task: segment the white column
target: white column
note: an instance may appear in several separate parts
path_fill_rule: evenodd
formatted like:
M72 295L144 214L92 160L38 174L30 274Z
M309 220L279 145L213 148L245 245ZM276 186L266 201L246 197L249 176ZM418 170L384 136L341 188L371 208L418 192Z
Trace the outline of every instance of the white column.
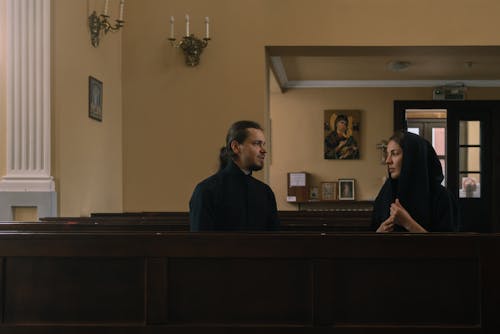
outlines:
M7 163L6 174L0 181L0 192L55 192L54 183L50 168L51 148L50 126L51 110L51 80L50 76L51 50L50 26L51 0L7 0L7 107Z

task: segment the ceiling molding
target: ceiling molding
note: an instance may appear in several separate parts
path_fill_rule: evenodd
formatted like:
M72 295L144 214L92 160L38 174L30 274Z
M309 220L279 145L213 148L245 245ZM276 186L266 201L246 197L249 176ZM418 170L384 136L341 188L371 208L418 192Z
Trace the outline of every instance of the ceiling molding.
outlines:
M376 88L421 87L461 86L470 87L500 87L500 80L455 80L451 81L443 80L303 80L299 81L288 81L281 87L285 89L296 88Z
M301 46L266 46L267 53L272 57L275 56L309 56L332 57L377 56L393 56L397 57L411 55L424 56L428 55L445 56L468 55L492 56L500 56L500 46L494 45L448 46L312 46L305 45Z
M500 46L363 46L297 46L293 47L281 46L265 47L270 59L269 63L272 72L282 92L288 89L313 88L406 88L452 86L473 87L500 87ZM404 74L396 73L387 70L387 62L404 61L411 63L410 68Z
M272 66L273 72L279 85L282 90L283 91L287 86L289 81L288 80L285 68L284 67L282 60L282 58L278 56L272 56L270 58Z

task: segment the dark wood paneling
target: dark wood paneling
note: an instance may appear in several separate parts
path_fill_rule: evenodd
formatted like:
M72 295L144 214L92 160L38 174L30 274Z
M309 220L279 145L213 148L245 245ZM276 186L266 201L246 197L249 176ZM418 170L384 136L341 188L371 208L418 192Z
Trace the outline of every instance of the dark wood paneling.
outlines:
M363 259L336 261L333 265L333 282L329 282L333 287L333 317L335 323L360 323L408 325L413 324L480 325L480 307L479 266L477 262L472 260L428 259L396 259Z
M4 318L0 326L0 334L81 333L256 333L496 333L500 328L500 321L497 317L500 303L500 235L460 234L360 234L224 233L134 232L47 232L0 233L0 258L4 258L3 291Z
M315 295L314 308L314 324L319 327L332 326L333 322L334 308L334 302L333 285L334 279L332 261L323 259L314 261L314 291Z
M161 324L167 323L168 316L167 309L167 264L167 258L150 258L146 260L147 270L147 322L151 324Z
M500 239L493 237L486 237L482 240L481 247L481 262L482 294L483 299L481 304L482 308L482 316L483 326L485 329L485 333L496 333L500 332L500 270L498 269L500 266Z
M4 296L5 288L5 258L1 257L0 260L0 323L4 323L4 314L5 294Z
M312 232L366 232L371 230L371 224L372 210L336 210L326 211L280 211L279 216L281 225L280 228L283 231Z
M109 323L135 323L144 321L144 268L142 258L68 258L13 257L6 259L5 272L5 300L4 323L49 323L53 322L64 323L104 322Z
M491 186L492 196L490 206L492 209L492 231L497 233L500 232L500 207L498 204L500 197L500 131L498 131L498 126L500 123L500 110L492 111L492 126L493 128L491 141L492 151L492 164L491 168L492 174L492 188Z
M307 261L266 259L265 261L252 259L174 259L169 261L169 320L174 323L207 324L293 324L312 325L312 287L310 267Z

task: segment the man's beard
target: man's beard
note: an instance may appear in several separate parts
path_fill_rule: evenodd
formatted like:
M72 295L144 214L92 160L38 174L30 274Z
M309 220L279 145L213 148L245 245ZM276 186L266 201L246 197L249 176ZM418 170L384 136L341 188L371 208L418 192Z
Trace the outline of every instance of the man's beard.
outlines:
M252 171L258 171L262 170L263 166L263 164L261 165L252 164L251 166L250 164L249 170Z

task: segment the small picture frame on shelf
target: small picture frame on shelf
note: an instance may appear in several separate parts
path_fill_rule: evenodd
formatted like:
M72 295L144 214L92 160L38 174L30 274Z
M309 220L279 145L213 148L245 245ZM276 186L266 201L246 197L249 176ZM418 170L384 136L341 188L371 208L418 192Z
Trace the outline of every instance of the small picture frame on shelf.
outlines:
M341 200L355 200L355 180L353 179L339 179L338 182L338 195L339 193L338 199Z
M320 199L320 195L319 188L318 186L311 186L309 190L309 200L312 201L318 201Z
M337 199L337 182L322 182L321 185L321 200L324 201L333 201Z

